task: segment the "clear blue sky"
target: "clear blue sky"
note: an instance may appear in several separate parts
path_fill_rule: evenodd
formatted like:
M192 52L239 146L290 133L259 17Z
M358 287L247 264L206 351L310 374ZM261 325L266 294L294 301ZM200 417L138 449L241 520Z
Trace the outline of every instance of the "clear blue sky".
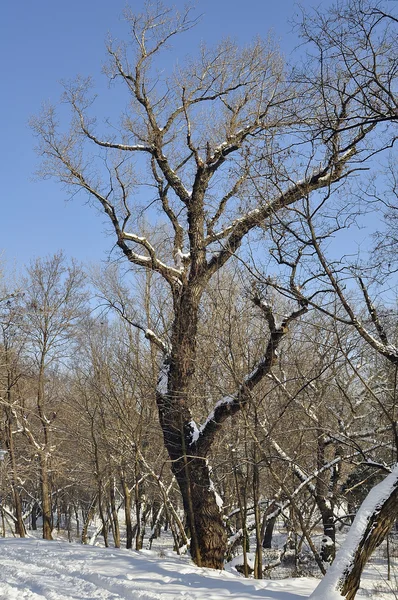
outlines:
M35 257L48 255L62 249L68 255L83 261L105 260L112 245L113 239L105 234L103 218L79 200L65 202L67 195L60 185L53 182L34 180L38 159L34 151L35 141L28 125L29 117L38 113L43 102L57 102L61 92L60 80L74 78L77 74L92 75L97 79L101 78L101 67L106 57L104 43L108 32L119 38L124 36L124 25L120 15L127 3L123 0L20 0L16 2L5 0L1 3L0 19L1 92L0 97L1 132L1 192L0 247L7 264L21 266ZM298 9L294 0L251 0L201 0L198 4L197 14L204 14L201 23L185 37L186 51L192 54L194 46L202 40L212 43L227 35L245 43L257 35L264 35L271 29L286 53L291 52L298 40L291 32L289 20ZM306 6L330 4L330 0L317 1L303 0L300 5ZM143 7L143 0L135 0L130 4L137 12ZM185 6L185 0L170 3L178 7Z

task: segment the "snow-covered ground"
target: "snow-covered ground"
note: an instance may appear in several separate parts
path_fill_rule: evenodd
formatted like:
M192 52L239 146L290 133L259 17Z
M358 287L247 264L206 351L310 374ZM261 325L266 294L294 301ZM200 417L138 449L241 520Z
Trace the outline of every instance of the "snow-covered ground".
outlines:
M0 600L187 600L297 600L308 598L320 580L313 578L303 578L254 581L230 572L198 568L186 557L182 558L165 549L138 552L95 547L61 541L46 542L40 539L31 538L27 539L0 538ZM360 597L387 600L397 598L393 584L382 589L382 573L371 569L365 573L365 590L361 591Z
M136 600L260 600L297 600L308 597L318 581L313 579L296 579L269 581L248 580L233 574L195 567L187 558L176 558L169 553L160 553L145 550L140 552L99 548L54 541L50 542L32 539L6 539L0 540L0 600Z

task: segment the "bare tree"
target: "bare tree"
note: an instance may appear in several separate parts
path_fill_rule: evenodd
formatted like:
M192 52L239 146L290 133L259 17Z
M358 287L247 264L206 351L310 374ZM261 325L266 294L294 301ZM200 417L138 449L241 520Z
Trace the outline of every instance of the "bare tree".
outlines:
M58 127L55 108L48 108L33 123L43 158L42 173L66 184L72 193L82 189L108 215L118 249L133 266L153 272L167 289L172 307L169 340L140 324L146 337L163 356L157 392L157 405L165 443L182 495L191 536L191 553L198 565L221 568L226 548L225 529L211 483L206 457L222 424L245 406L251 390L267 375L276 359L277 348L292 322L306 308L298 288L293 289L298 307L279 324L270 307L257 300L269 329L262 357L249 371L233 394L219 400L200 428L194 425L190 408L193 379L196 365L197 337L201 299L211 279L234 255L245 252L245 245L255 230L267 230L275 219L285 220L286 209L322 189L328 192L364 163L367 136L373 132L379 119L357 110L362 100L362 85L355 85L355 73L347 73L349 87L337 88L326 102L331 84L330 74L311 67L314 79L301 81L285 68L272 39L258 40L243 50L228 40L211 49L202 46L198 59L166 76L156 70L156 60L175 36L189 31L195 23L189 8L180 15L158 2L149 3L143 15L126 14L132 35L129 44L108 43L109 63L106 70L111 82L125 86L130 106L116 125L101 128L91 114L90 81L81 79L66 86L64 98L73 112L71 129L64 134ZM148 235L142 216L144 210L149 216L155 207L167 223L162 238ZM377 51L385 58L383 45Z
M57 404L51 384L49 374L61 360L67 360L71 353L73 345L73 336L76 331L76 327L83 314L83 308L86 297L83 287L85 277L79 266L72 264L68 266L62 254L57 254L47 260L37 260L28 268L28 276L25 282L25 293L23 298L22 315L19 326L26 337L26 351L31 360L32 368L30 389L25 389L27 396L14 412L19 426L31 444L33 452L38 456L40 477L41 503L43 522L43 539L52 539L52 510L50 473L52 457L56 449L53 439L54 422L57 416Z

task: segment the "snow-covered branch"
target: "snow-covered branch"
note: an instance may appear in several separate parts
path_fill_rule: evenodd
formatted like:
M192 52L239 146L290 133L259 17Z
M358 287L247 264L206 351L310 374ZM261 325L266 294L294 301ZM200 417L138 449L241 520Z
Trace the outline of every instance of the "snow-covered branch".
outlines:
M329 570L314 592L310 597L311 600L339 600L342 596L350 600L354 598L359 587L361 574L368 559L374 550L381 542L388 533L396 518L398 503L398 465L396 465L390 474L380 483L372 489L362 504L358 512L346 538Z
M204 422L200 427L193 431L191 445L195 450L196 453L205 455L214 438L216 432L221 426L224 421L235 414L245 406L250 397L250 393L263 378L269 374L277 358L277 350L282 340L288 332L290 323L294 320L298 318L308 310L305 304L285 317L280 324L276 323L271 307L267 306L265 313L270 332L268 343L264 354L252 371L244 379L234 394L229 395L219 400ZM253 302L258 305L256 297Z

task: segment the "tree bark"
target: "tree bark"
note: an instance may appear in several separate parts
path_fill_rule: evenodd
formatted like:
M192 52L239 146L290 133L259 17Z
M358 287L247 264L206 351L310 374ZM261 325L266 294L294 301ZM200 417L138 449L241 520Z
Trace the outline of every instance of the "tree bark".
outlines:
M52 515L51 492L48 474L48 459L44 450L40 455L40 475L42 508L43 530L43 539L48 540L52 540Z
M197 564L201 566L219 569L223 569L227 538L222 516L213 491L207 462L204 458L197 457L187 460L187 465L183 465L183 460L172 467L181 491L189 529L191 534L191 554Z
M86 515L84 519L82 531L81 542L83 544L88 544L88 528L92 519L93 519L95 512L95 508L97 500L97 493L92 500Z
M318 475L316 480L315 493L315 500L318 508L321 514L324 536L321 543L320 556L324 563L332 563L335 557L335 519L333 507L334 498L330 493L330 476L328 471ZM318 435L317 454L317 464L319 472L326 463L325 456L325 452L326 446L323 433L321 430Z
M110 501L109 509L109 516L111 524L114 543L115 548L120 548L121 539L120 538L120 530L118 516L118 512L116 506L115 486L115 482L114 477L110 477L109 484L109 503Z
M265 530L263 541L263 547L264 549L268 549L272 548L272 541L274 528L276 521L276 517L271 517L273 518L269 519L266 525Z
M131 514L131 509L132 505L131 500L131 493L126 480L124 472L122 469L121 474L121 482L123 491L124 501L125 520L126 528L126 549L132 549L133 541L133 532Z
M13 497L14 501L15 519L15 533L21 537L25 537L26 533L25 525L23 519L21 496L18 490L17 479L17 466L14 448L14 440L12 430L12 414L10 410L6 408L6 444L9 455L11 469L10 470L10 478ZM12 399L11 394L10 380L8 380L8 400L11 404Z
M191 538L191 554L197 565L213 568L223 569L227 538L222 517L211 482L209 469L205 455L198 456L196 451L191 448L192 432L189 396L192 380L195 370L196 346L199 302L204 286L197 284L186 285L175 300L175 317L172 333L172 352L168 362L163 368L167 373L167 392L162 389L158 390L157 399L160 420L166 448L172 462L172 469L180 489Z

